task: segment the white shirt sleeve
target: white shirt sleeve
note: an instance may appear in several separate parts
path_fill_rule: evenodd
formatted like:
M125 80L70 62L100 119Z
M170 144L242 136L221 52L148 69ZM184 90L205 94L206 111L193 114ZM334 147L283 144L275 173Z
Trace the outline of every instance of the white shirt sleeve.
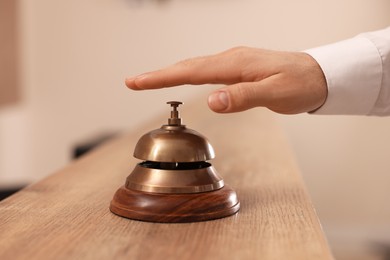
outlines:
M326 78L328 89L328 95L324 104L312 113L319 114L370 115L379 115L381 116L390 115L390 27L379 31L361 34L353 38L336 43L304 51L312 56L319 64Z

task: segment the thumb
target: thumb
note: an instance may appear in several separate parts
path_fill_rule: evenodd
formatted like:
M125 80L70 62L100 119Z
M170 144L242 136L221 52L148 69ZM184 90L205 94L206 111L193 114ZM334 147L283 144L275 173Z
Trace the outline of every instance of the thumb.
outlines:
M264 106L267 100L267 96L265 92L264 86L262 86L261 82L245 82L231 85L220 89L210 94L208 100L208 104L211 110L218 113L228 113L244 111L254 107L260 106Z

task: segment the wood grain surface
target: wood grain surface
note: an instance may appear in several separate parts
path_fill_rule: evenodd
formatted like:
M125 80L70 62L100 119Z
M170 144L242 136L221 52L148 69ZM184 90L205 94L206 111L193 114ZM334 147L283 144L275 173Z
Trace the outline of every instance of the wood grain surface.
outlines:
M116 190L125 183L125 179L138 161L131 156L136 142L143 133L159 127L166 122L168 111L156 120L134 131L113 140L43 180L28 187L0 203L0 259L333 259L315 212L288 144L279 126L267 110L259 109L232 115L218 115L209 111L203 102L192 105L183 105L182 116L187 127L194 129L208 137L216 152L216 159L210 161L222 176L227 184L236 190L241 203L241 209L237 214L227 218L204 222L181 224L165 224L141 222L116 216L109 211L109 204ZM162 101L161 110L166 111L166 103Z
M128 189L123 186L116 192L110 206L110 210L114 213L120 216L132 219L152 222L171 223L176 223L193 222L211 220L229 216L234 214L239 210L240 204L237 198L236 192L226 185L222 188L214 191L195 193L182 193L178 194L154 193L144 192Z

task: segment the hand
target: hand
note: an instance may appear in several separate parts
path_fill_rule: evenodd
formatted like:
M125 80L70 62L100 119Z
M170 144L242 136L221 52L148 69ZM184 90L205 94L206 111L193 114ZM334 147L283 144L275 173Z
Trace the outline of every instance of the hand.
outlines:
M185 60L161 70L147 73L126 79L126 85L133 90L155 89L187 84L197 85L210 83L228 85L210 94L208 101L209 106L213 111L221 113L237 112L260 106L266 107L276 112L286 114L292 114L312 111L318 108L325 102L327 95L327 84L321 68L313 58L307 54L298 52L285 52L243 47L237 47L215 55L201 57Z

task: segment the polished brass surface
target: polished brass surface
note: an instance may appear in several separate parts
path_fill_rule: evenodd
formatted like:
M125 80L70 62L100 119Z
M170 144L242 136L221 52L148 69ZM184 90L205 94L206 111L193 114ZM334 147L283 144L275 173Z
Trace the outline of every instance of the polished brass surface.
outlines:
M211 164L205 161L212 160L215 156L213 148L205 137L199 133L182 125L177 108L183 102L174 101L170 101L166 103L171 105L172 110L167 124L158 129L149 132L142 136L137 143L134 152L134 157L145 161L137 165L127 179L125 186L129 189L140 191L162 193L196 193L216 190L221 188L225 185L222 179Z
M139 191L162 193L196 193L216 190L223 187L224 183L221 177L217 173L213 166L209 165L208 167L197 169L176 170L158 169L148 168L138 164L133 171L128 177L125 186L126 188Z
M166 102L172 106L171 116L168 120L168 124L164 125L160 128L147 133L140 138L136 145L134 152L134 157L143 160L159 162L197 162L210 160L214 158L215 154L213 149L206 137L197 132L182 125L177 108L183 102L174 101Z
M134 157L144 161L137 164L126 180L125 185L118 189L110 205L110 210L120 216L132 219L156 222L188 222L209 220L229 216L237 212L241 206L234 190L225 185L223 180L214 168L208 161L215 157L214 151L208 140L201 134L183 125L177 107L183 103L176 101L170 101L171 111L167 124L145 134L138 141L134 150Z
M207 139L196 131L189 129L182 125L180 126L175 126L165 125L158 129L154 130L142 136L136 145L134 152L134 157L143 160L162 162L190 162L205 161L213 159L215 155L213 148Z

